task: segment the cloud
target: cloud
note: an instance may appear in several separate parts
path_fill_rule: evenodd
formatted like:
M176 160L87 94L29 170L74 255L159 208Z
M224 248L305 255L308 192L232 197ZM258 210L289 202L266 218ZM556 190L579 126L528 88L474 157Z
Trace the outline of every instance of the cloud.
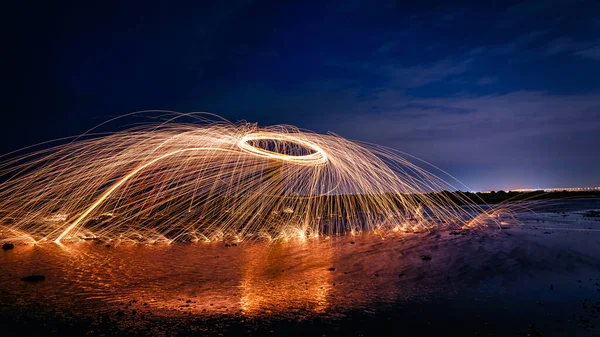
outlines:
M390 52L393 48L394 49L398 42L396 41L389 41L380 46L380 47L376 49L376 53L383 54Z
M551 30L553 29L545 29L543 30L537 30L526 33L519 36L516 40L517 41L522 44L531 42L553 31Z
M509 54L517 52L521 48L526 47L526 46L551 32L550 28L543 30L537 30L525 33L518 36L513 40L507 43L498 45L490 48L490 50L493 54L502 55Z
M467 160L475 164L494 165L504 165L508 162L526 162L543 165L558 161L585 161L596 156L596 150L590 145L588 137L600 142L600 121L597 117L600 113L600 93L576 96L555 96L540 92L522 91L499 95L427 99L407 98L400 93L384 92L376 99L362 107L377 105L381 112L377 114L360 113L361 108L355 107L352 114L344 113L344 118L337 120L337 132L350 138L369 139L441 163L453 165Z
M423 64L409 67L405 67L393 65L386 66L386 71L391 80L392 84L401 88L414 88L441 81L451 76L465 73L469 70L469 66L473 60L472 58L463 59L458 61L449 57L430 64Z
M462 55L458 57L447 57L434 62L411 65L402 65L391 60L387 60L376 62L363 62L361 63L329 61L328 65L342 68L354 73L360 73L359 77L372 80L374 82L379 83L380 88L410 89L441 81L453 76L467 72L470 68L473 58ZM364 80L362 86L367 85Z
M580 52L594 47L600 45L600 40L595 40L579 41L575 40L571 37L560 37L549 42L544 52L547 56L570 52Z
M576 52L573 54L575 55L596 60L600 60L600 44L596 45L596 46Z
M477 82L478 85L484 85L491 84L497 82L498 79L494 77L481 77Z

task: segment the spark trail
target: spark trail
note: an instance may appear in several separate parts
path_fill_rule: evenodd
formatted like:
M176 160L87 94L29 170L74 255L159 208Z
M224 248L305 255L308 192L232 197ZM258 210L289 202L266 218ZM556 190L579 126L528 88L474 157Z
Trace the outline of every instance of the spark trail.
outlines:
M284 125L261 127L245 122L235 123L195 114L195 123L184 123L171 120L162 123L146 124L115 133L83 137L66 144L18 155L0 162L0 237L33 241L70 241L93 237L150 242L159 240L208 241L227 239L241 240L249 238L294 239L381 230L412 231L439 225L465 226L485 212L476 206L459 207L445 194L436 192L454 188L443 180L416 165L392 149L347 140L334 134L319 134Z

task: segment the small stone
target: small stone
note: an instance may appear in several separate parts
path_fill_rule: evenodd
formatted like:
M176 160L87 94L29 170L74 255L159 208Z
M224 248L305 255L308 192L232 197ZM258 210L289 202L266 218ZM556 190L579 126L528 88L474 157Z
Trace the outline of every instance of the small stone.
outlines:
M422 255L420 256L421 260L426 261L428 261L432 259L432 257L428 255Z
M14 248L14 244L10 243L5 243L2 245L2 249L6 251L7 250L15 249Z
M29 275L31 276L26 276L22 278L21 277L21 281L30 282L34 282L43 281L45 280L45 276L43 275Z
M335 271L335 268L334 267L330 267L329 269L328 267L328 271Z

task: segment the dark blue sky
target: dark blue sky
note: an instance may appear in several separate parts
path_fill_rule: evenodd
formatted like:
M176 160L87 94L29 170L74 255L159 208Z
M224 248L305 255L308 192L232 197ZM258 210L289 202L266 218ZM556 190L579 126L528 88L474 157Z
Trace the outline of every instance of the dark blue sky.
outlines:
M5 152L45 140L78 134L110 117L144 109L164 109L180 111L211 111L232 120L244 119L265 125L279 123L292 124L319 132L332 131L345 137L382 144L414 155L444 168L474 190L505 189L520 187L560 187L600 185L600 1L545 1L476 1L446 6L443 2L419 2L419 6L404 5L400 2L354 1L285 2L219 1L212 4L195 1L186 6L174 6L171 1L121 1L115 4L94 1L22 3L5 8L4 80L3 119L0 148Z

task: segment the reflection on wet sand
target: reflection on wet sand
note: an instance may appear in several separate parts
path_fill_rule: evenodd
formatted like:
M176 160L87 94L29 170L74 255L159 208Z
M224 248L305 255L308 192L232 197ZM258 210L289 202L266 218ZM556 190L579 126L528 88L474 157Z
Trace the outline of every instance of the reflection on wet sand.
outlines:
M374 302L381 303L425 296L435 285L443 284L447 272L444 265L456 253L449 250L439 254L434 261L424 262L419 258L420 254L438 248L440 236L432 233L410 234L397 233L391 236L365 235L359 238L348 237L283 243L249 242L227 247L221 244L159 244L155 245L123 244L111 247L90 242L82 242L64 246L50 245L22 245L6 256L2 263L9 274L0 275L0 283L6 286L3 292L23 303L42 303L65 311L84 308L91 314L130 310L164 316L199 315L203 316L220 315L271 316L300 318L318 314L337 315L346 310L361 309L369 310ZM36 284L25 284L16 280L26 274L45 274L46 281ZM431 269L426 278L424 269Z
M296 254L285 245L277 244L272 246L264 245L254 245L245 252L240 283L241 296L240 301L241 310L245 315L266 314L276 312L286 312L292 314L299 311L323 312L328 306L328 296L332 287L332 273L328 269L332 264L332 249L325 244L307 243L307 247L302 247L303 254ZM311 247L318 253L310 254Z
M93 314L119 309L123 306L137 307L160 314L235 314L252 315L282 312L323 312L328 306L328 299L332 286L333 250L329 241L306 243L248 243L233 247L201 244L189 245L178 244L149 246L124 244L114 247L86 242L63 246L51 245L21 245L3 259L3 271L0 280L5 287L3 292L24 304L34 302L52 304L63 309L73 309L82 305ZM21 276L33 273L46 275L46 281L36 284L16 282Z
M84 318L104 322L107 316L113 326L135 332L155 324L161 329L192 319L195 324L181 324L181 330L197 329L201 332L215 322L248 328L257 320L304 321L313 319L330 322L343 319L352 321L356 313L371 315L385 312L405 318L404 324L432 319L449 320L479 313L482 298L493 317L512 313L506 307L518 309L525 306L531 311L539 310L536 302L557 303L557 310L579 313L573 295L600 303L581 280L589 280L590 287L600 280L600 247L594 227L596 223L575 214L560 218L563 223L546 222L551 229L541 229L538 219L528 219L536 225L518 225L501 229L399 233L384 237L374 234L326 239L310 239L303 242L245 242L227 246L221 243L171 244L107 244L88 241L61 246L53 244L27 245L17 243L13 249L0 252L0 320L21 312L24 323L52 317L75 315L77 322ZM34 274L46 275L42 282L23 282L20 278ZM560 321L553 322L557 326L571 328ZM437 300L441 305L426 305ZM424 309L430 314L420 317Z

